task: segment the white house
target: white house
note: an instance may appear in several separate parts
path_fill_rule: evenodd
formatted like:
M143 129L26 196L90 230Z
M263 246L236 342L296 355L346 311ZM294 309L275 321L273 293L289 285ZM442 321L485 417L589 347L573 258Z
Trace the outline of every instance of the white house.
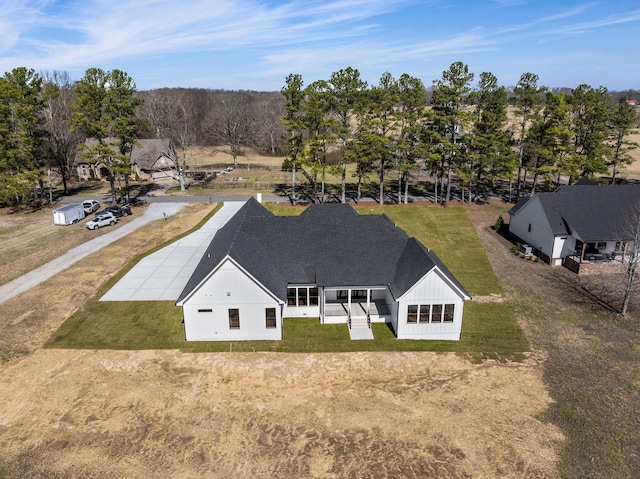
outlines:
M252 198L217 233L175 304L183 307L186 340L273 340L282 338L282 319L289 317L315 317L322 323L345 323L351 328L369 328L372 322L390 322L398 339L431 339L460 340L464 301L471 297L434 253L413 238L409 237L385 215L360 215L349 205L312 205L299 216L275 216Z
M627 252L633 239L633 228L629 229L629 224L638 220L640 213L640 185L575 185L562 187L553 192L539 193L530 198L526 198L517 203L509 212L510 216L509 231L524 242L532 246L540 257L552 265L565 264L578 272L579 264L601 262L608 263L624 263L628 258Z

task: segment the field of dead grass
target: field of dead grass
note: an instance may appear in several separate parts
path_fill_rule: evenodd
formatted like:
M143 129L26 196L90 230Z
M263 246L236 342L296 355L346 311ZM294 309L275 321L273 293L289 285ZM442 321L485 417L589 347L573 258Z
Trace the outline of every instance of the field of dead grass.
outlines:
M58 257L74 247L122 226L132 220L138 215L143 214L146 207L137 207L133 209L133 216L119 218L117 225L101 228L97 230L89 230L84 226L89 217L75 224L67 226L53 225L53 210L63 205L59 204L52 204L37 210L26 210L17 213L8 208L0 208L0 275L0 285L8 282Z

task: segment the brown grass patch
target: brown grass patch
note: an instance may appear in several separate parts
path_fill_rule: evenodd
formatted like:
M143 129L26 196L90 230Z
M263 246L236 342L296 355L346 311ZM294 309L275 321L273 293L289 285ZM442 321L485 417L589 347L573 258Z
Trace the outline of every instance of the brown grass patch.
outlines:
M109 226L93 231L86 229L85 224L93 215L88 216L76 224L67 226L55 225L53 221L53 210L64 205L57 204L46 206L36 211L13 213L7 208L0 209L0 286L62 255L74 247L114 230L131 221L137 216L143 214L147 207L135 207L131 216L119 218L117 223L114 227Z
M195 226L216 205L202 204L193 204L186 207L177 214L169 217L166 221L155 221L76 263L66 270L32 289L2 304L2 321L0 321L0 362L40 347L68 316L81 307L92 294L109 278L119 271L133 258L142 253L171 239ZM75 225L88 233L96 233L100 231L89 231L81 225ZM53 227L64 230L72 227ZM27 216L22 219L31 220Z

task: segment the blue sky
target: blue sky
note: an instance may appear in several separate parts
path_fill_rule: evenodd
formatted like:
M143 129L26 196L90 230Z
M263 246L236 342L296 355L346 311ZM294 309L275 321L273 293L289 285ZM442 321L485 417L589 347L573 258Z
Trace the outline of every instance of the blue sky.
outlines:
M332 72L350 66L359 70L363 78L374 85L386 70L396 76L406 73L419 78L429 87L456 60L467 64L478 80L480 72L492 72L503 86L515 85L523 72L539 74L539 84L551 87L606 86L609 90L640 89L640 4L637 0L599 1L551 0L322 0L3 0L0 9L0 75L22 65L38 71L64 70L75 80L81 78L87 68L120 69L132 76L139 90L173 86L231 89L280 90L288 73L300 73L306 84L329 77Z

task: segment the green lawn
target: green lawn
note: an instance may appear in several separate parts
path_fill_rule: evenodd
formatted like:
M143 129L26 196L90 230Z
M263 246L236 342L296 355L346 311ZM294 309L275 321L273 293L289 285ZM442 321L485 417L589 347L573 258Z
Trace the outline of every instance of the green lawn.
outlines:
M472 296L496 294L501 294L501 289L497 279L493 273L486 254L469 219L466 208L454 206L445 207L437 206L412 206L394 205L386 206L359 207L358 211L362 214L376 214L385 213L410 236L416 238L426 246L434 251L447 267L469 292Z
M44 347L57 348L105 349L180 349L186 351L262 351L297 352L402 351L442 351L455 352L475 359L490 358L520 360L529 347L508 303L482 303L470 301L465 304L461 341L397 340L387 325L373 323L372 328L375 341L350 341L347 325L321 325L317 319L305 318L284 319L282 341L195 342L185 343L181 309L169 301L145 302L99 302L98 299L136 263L137 259L107 283L84 307L69 318L49 340ZM361 213L386 213L411 236L415 237L434 250L472 295L500 294L500 288L464 207L417 207L368 207L358 208ZM269 209L277 213L294 214L302 209L270 205Z

